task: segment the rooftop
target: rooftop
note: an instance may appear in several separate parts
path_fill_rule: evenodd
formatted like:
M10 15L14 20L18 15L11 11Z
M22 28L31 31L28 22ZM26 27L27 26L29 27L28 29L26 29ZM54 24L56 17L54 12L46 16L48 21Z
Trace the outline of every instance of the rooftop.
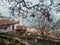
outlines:
M24 25L18 25L20 26L16 26L16 30L21 29L27 29L29 27Z

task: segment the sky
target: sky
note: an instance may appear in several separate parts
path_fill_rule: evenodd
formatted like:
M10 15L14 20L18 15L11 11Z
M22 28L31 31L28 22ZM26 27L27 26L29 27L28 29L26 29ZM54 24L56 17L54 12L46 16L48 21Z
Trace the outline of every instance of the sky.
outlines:
M34 5L39 4L39 0L25 0L27 7L31 7ZM31 2L33 4L28 3L26 2ZM29 5L30 6L28 6L28 5Z
M8 2L3 0L3 2L0 0L0 12L2 16L10 17L10 16L9 3ZM50 13L51 13L51 15L55 16L53 18L55 19L53 21L57 22L57 20L60 20L60 10L57 14L56 11L58 8L58 6L54 6L56 7L53 6L60 2L60 0L53 0L55 4L52 6L52 9ZM33 6L39 3L40 0L25 0L27 7L29 7ZM44 4L48 6L51 2L48 0L44 0ZM28 25L32 23L29 22L28 23L26 19L25 18L23 23ZM27 5L27 2L30 2L32 3L32 5L29 3ZM28 17L29 20L31 20L33 19ZM12 3L13 5L13 2ZM28 5L29 5L30 6L28 6ZM60 8L59 7L59 9L60 9Z

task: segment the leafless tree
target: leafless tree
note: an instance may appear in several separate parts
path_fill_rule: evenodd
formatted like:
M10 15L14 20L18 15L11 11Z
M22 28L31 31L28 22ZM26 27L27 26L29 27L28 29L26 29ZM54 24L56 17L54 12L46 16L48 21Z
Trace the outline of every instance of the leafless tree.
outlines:
M28 17L31 18L31 17L36 19L33 19L30 22L31 23L31 27L35 27L35 28L37 27L37 28L39 28L39 30L44 38L44 35L47 36L49 35L49 32L52 28L55 28L56 26L51 27L52 24L51 24L52 20L50 17L51 16L50 12L52 8L51 7L53 5L53 0L50 0L51 4L49 4L48 6L44 4L44 0L39 1L41 2L31 7L27 7L27 4L26 4L25 0L19 1L19 0L17 1L17 0L14 1L17 3L14 7L11 7L11 10L12 10L12 15L18 18L20 16L20 13L22 15L22 19L26 19L29 22L29 19L26 18ZM18 13L17 15L14 14L16 10ZM31 23L32 21L34 24ZM24 9L21 8L23 7ZM39 4L42 3L42 4ZM46 35L45 35L46 32ZM24 10L24 9L26 9ZM32 4L32 3L31 3ZM19 6L18 6L19 5Z

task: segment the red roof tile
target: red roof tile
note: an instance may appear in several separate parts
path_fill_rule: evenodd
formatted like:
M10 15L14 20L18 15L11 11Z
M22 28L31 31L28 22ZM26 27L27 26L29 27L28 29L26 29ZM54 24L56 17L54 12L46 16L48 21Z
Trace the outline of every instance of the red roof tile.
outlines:
M14 24L19 23L14 20L6 20L2 19L1 21L0 19L0 25L10 24Z
M21 29L27 29L28 26L21 25L23 26L16 26L16 30Z

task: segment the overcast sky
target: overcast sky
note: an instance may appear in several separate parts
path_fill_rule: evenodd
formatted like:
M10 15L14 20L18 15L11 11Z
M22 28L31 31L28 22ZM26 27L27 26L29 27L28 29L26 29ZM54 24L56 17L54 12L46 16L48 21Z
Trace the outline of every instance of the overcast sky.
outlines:
M7 1L4 1L3 2L0 0L0 12L3 16L10 17L10 11L8 7L9 7L9 3ZM27 7L31 7L39 3L39 0L25 0ZM60 11L58 13L56 13L56 9L60 9L60 8L53 7L52 11L51 11L52 16L54 14L54 16L57 17L53 19L56 20L56 21L60 19ZM48 6L51 2L49 0L46 0L44 1L44 4ZM58 2L60 2L60 0L54 0L54 3L57 4ZM25 24L30 24L30 22L27 23L27 21L26 20L24 20L25 21ZM27 2L31 2L32 3L32 5L30 3L27 4ZM30 18L31 20L32 18ZM12 3L13 4L13 2ZM29 6L28 6L29 5ZM3 7L4 6L4 7ZM57 7L58 7L58 6ZM55 8L56 8L56 9ZM28 18L29 19L29 18Z

